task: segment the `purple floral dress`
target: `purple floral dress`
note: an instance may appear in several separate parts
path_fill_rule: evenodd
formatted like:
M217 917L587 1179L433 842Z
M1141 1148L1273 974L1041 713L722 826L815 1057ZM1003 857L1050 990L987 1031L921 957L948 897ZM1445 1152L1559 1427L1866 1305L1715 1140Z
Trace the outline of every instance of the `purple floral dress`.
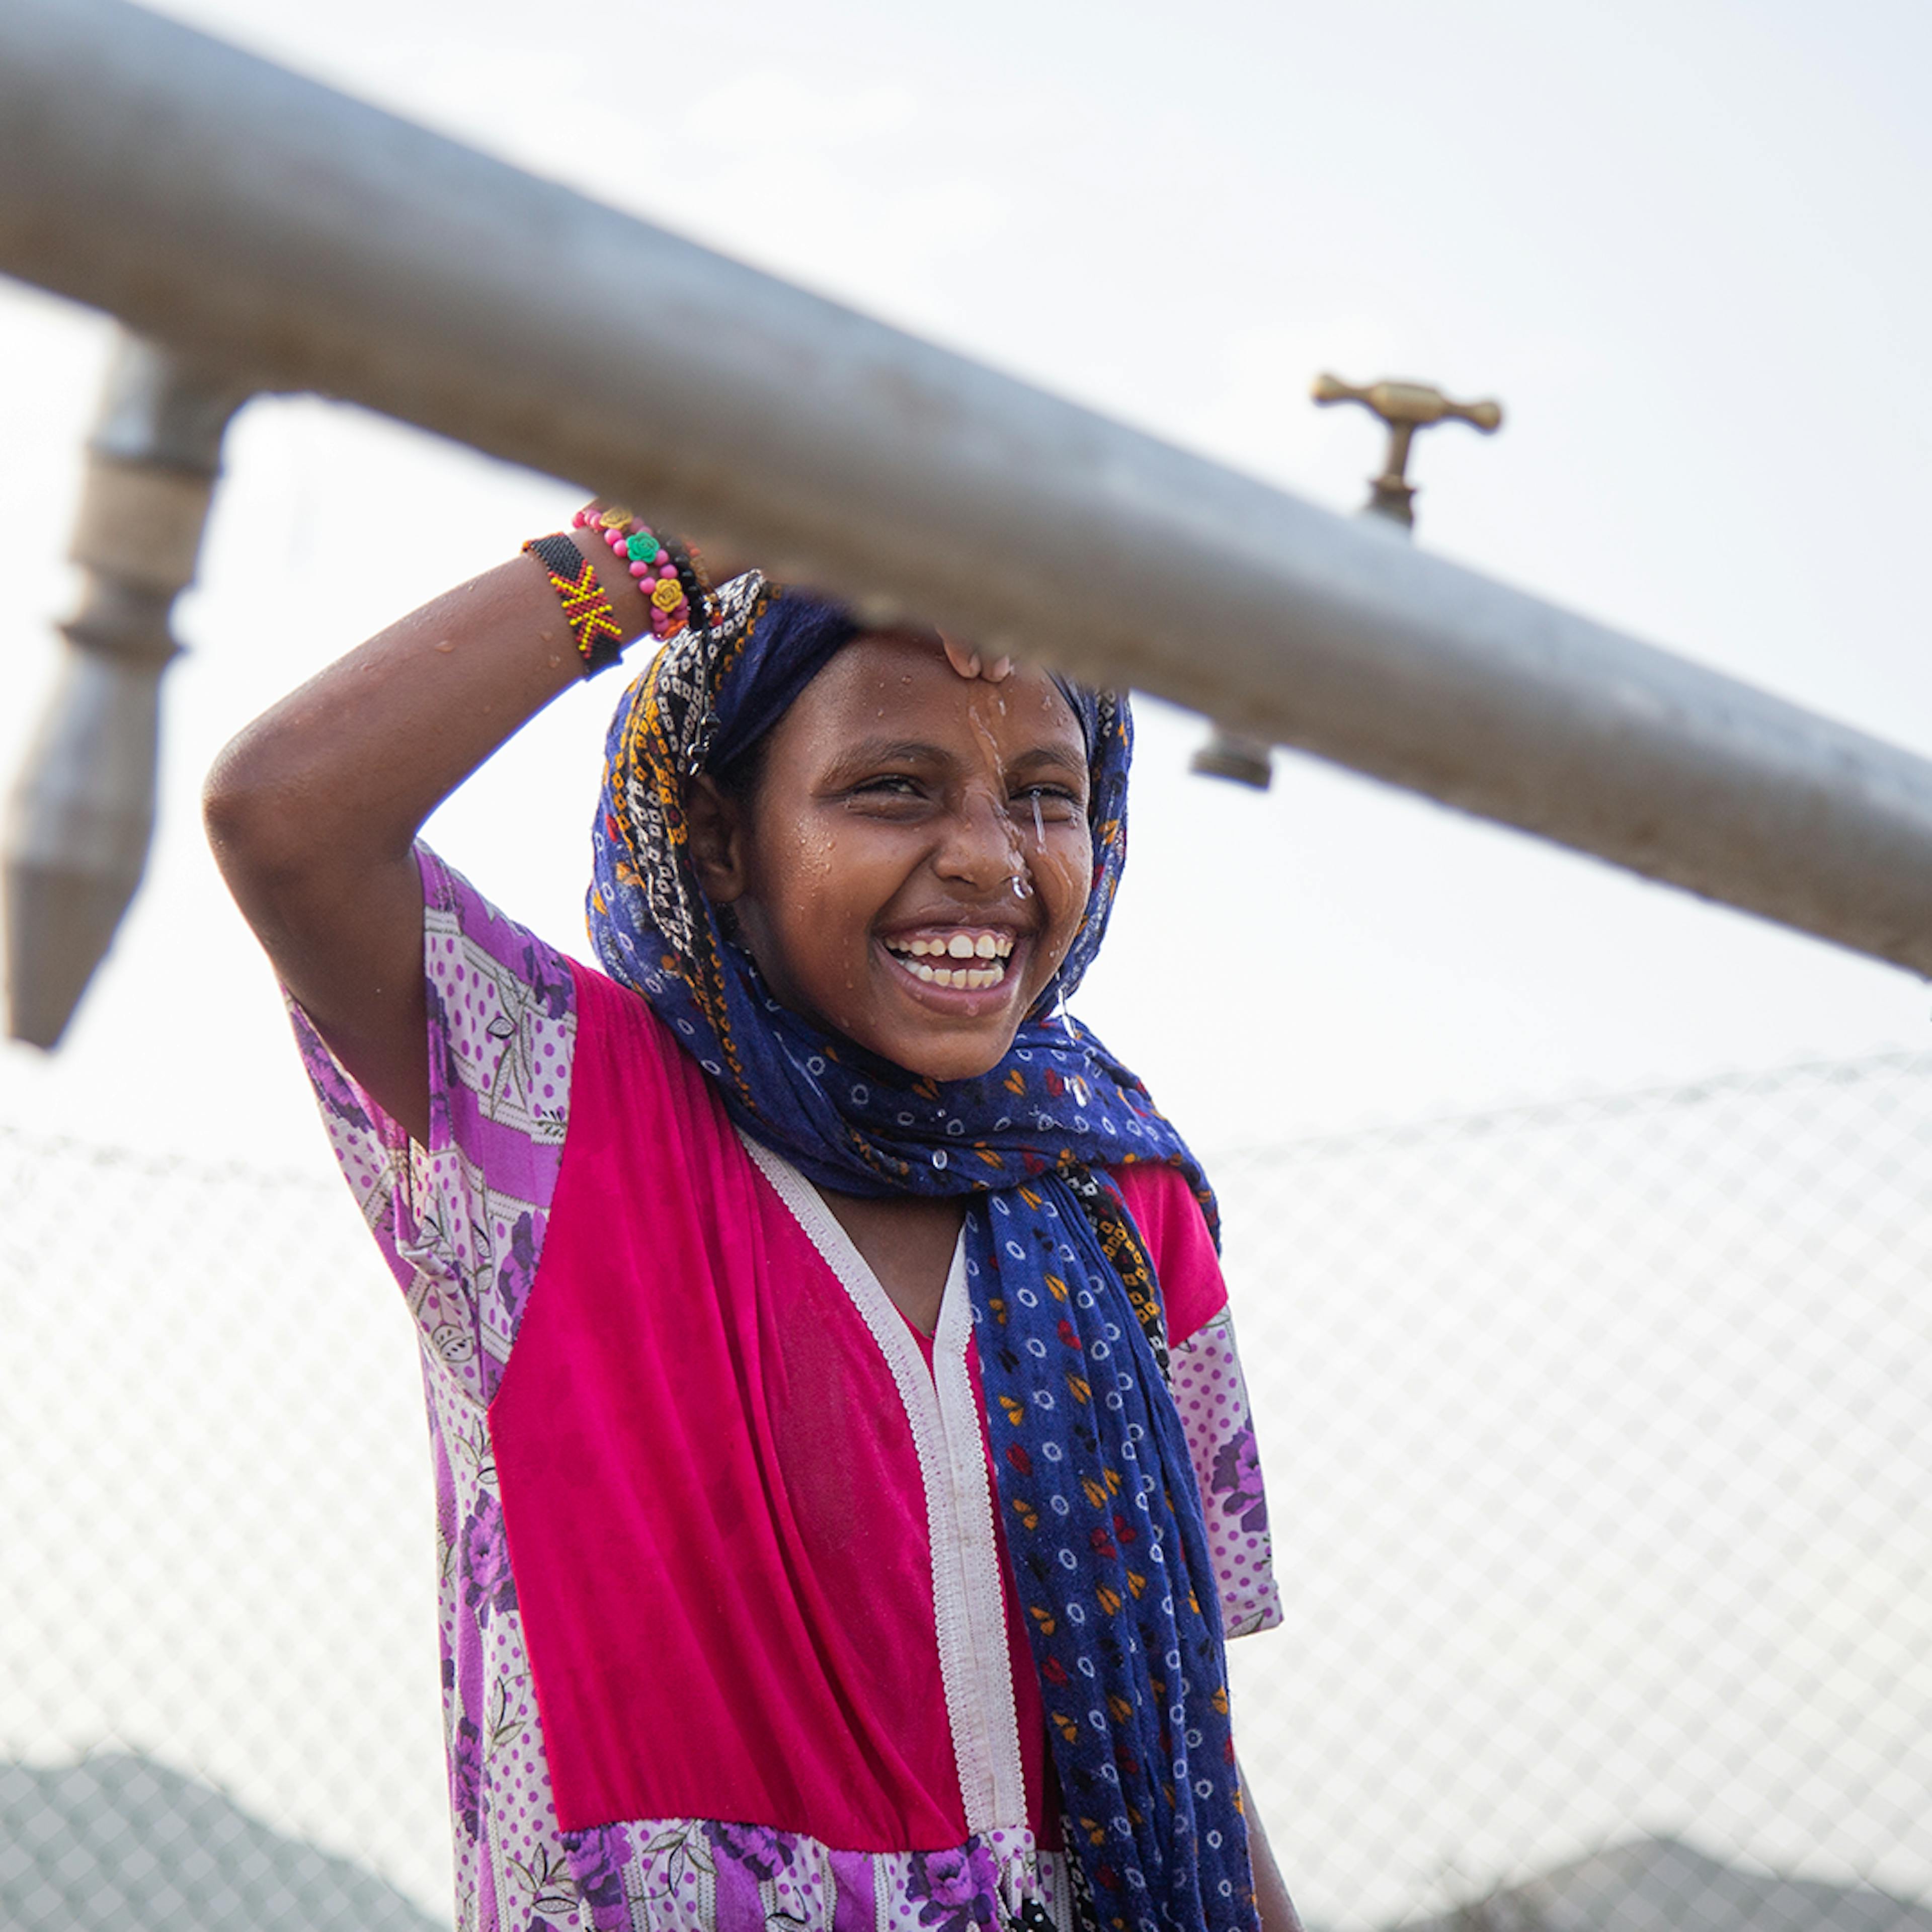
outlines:
M944 1850L852 1852L754 1822L688 1818L628 1820L566 1833L556 1819L494 1467L488 1409L506 1371L539 1262L562 1157L578 1020L569 963L494 909L424 850L425 958L431 1040L430 1146L418 1145L352 1082L298 1008L293 1023L334 1150L418 1328L436 1485L442 1680L455 1851L456 1921L463 1932L974 1932L975 1928L1072 1922L1064 1858L1022 1828L988 1829ZM1226 1630L1239 1636L1280 1622L1254 1431L1226 1310L1173 1351L1172 1379L1204 1497Z

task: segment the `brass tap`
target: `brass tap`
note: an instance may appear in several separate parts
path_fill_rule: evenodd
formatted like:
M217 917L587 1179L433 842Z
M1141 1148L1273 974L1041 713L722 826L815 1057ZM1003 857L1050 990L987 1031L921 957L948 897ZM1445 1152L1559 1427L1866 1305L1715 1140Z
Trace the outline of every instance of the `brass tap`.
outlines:
M1465 422L1485 434L1493 433L1502 424L1503 410L1495 400L1459 404L1431 386L1386 379L1365 387L1354 387L1325 372L1316 378L1311 393L1316 404L1358 402L1378 416L1390 428L1390 437L1382 473L1371 481L1371 496L1362 514L1381 515L1412 531L1414 488L1405 474L1414 430L1448 419ZM1219 724L1190 760L1192 770L1265 790L1271 782L1271 748L1267 742Z
M1466 404L1452 400L1432 386L1388 379L1360 388L1325 372L1316 379L1311 394L1318 406L1354 401L1366 407L1388 425L1390 436L1382 474L1372 479L1367 510L1412 528L1413 523L1412 500L1416 490L1406 479L1406 470L1415 430L1449 419L1465 422L1486 434L1498 429L1504 417L1501 406L1492 399Z

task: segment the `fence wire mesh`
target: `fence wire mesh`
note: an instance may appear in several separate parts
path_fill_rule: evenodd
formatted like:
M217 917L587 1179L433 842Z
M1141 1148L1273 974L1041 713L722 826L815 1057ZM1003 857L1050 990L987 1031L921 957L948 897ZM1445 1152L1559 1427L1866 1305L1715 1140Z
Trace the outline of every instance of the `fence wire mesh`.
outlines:
M1426 1922L1441 1932L1932 1932L1932 1311L1926 1288L1932 1254L1932 1056L1898 1056L1228 1153L1214 1164L1270 1493L1287 1627L1234 1649L1243 1756L1304 1916L1335 1930ZM333 1179L152 1160L0 1130L0 1302L7 1327L0 1414L0 1928L417 1927L448 1921L448 1828L438 1723L430 1508L412 1332L346 1196Z

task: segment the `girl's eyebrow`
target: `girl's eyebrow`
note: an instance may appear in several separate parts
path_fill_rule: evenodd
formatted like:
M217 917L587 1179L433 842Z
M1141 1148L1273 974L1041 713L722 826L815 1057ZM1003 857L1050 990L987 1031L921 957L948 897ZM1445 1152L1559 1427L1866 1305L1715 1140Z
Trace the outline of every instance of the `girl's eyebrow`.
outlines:
M945 762L950 755L939 746L920 741L872 739L862 740L845 748L838 758L836 769L841 775L856 767L878 764Z
M844 749L829 774L831 783L840 783L869 767L897 764L948 766L955 762L954 754L944 747L922 741L877 738L862 740ZM1042 744L1016 754L1006 764L1009 771L1030 771L1046 766L1084 780L1089 773L1084 754L1054 744Z
M1084 753L1057 745L1041 745L1018 754L1008 761L1010 768L1048 766L1084 777L1088 773L1088 762Z

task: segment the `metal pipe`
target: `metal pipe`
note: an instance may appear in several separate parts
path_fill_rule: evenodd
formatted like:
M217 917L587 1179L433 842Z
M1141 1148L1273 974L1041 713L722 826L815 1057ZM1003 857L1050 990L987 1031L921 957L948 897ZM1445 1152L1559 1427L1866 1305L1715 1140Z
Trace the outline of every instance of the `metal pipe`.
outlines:
M316 388L652 507L856 599L868 615L907 610L1084 674L1174 698L1239 730L1292 746L1929 975L1932 968L1932 764L1034 390L117 0L5 0L0 5L0 266L281 387Z
M68 646L63 665L10 800L4 843L9 1034L48 1048L56 1044L110 943L143 874L154 819L160 679L178 649L169 627L174 598L193 580L225 426L244 394L230 380L134 337L124 337L111 363L100 418L92 438L70 556L86 573L79 610L62 628Z

